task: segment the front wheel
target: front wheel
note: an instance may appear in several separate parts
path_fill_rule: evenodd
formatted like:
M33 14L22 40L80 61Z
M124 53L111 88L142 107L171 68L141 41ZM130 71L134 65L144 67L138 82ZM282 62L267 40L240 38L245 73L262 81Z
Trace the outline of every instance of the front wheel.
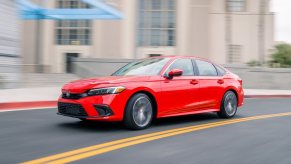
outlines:
M217 112L217 113L220 118L231 118L236 115L237 109L237 98L236 94L232 91L227 91L229 92L226 92L222 100L220 110L221 111Z
M142 93L139 93L135 95L129 100L125 110L124 123L127 128L135 130L139 130L144 129L150 126L151 123L153 118L153 107L152 103L150 99L147 95Z
M84 118L79 118L80 121L87 122L91 122L91 121Z

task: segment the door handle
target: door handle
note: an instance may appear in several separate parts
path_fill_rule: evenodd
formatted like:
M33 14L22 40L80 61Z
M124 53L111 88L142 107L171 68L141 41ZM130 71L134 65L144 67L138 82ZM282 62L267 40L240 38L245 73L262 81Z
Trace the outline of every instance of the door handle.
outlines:
M217 82L217 83L222 84L224 83L224 80L223 79L219 79Z
M197 80L191 80L191 82L190 83L194 85L196 85L200 82Z

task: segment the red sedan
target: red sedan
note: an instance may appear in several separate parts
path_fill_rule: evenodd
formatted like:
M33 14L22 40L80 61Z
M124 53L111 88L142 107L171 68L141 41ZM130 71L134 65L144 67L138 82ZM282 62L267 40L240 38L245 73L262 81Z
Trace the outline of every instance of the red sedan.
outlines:
M133 62L126 65L110 76L106 77L99 77L74 81L63 86L62 90L62 94L58 101L58 114L76 118L83 120L110 121L123 121L126 127L133 129L143 129L149 127L153 119L165 117L177 116L195 114L209 112L217 112L218 116L222 118L231 118L236 114L237 108L243 104L243 100L244 94L242 86L242 80L236 75L227 70L221 66L204 59L193 57L184 57L172 56L170 57L157 57L139 60Z

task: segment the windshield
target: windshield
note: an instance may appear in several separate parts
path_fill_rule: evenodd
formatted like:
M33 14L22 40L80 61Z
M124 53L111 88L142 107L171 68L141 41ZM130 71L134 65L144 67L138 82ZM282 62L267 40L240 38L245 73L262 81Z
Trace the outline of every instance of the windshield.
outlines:
M167 62L171 59L168 58L148 58L150 59L137 60L139 61L132 62L123 67L113 74L111 75L114 76L128 76L132 75L143 76L149 76L158 75Z

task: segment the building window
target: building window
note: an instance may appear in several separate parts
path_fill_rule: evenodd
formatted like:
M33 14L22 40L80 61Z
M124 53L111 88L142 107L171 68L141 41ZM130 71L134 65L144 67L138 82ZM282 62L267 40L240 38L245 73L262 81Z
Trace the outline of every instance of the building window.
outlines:
M139 8L138 41L138 46L175 46L176 42L176 1L174 0L139 0Z
M244 0L227 0L226 8L228 12L244 12L246 8L246 1Z
M92 22L88 20L59 20L57 21L56 22L56 44L61 45L90 45L91 43L92 26ZM84 3L79 0L57 0L57 8L90 8L90 6L89 5Z
M163 55L161 54L150 54L147 56L152 57L158 57Z

